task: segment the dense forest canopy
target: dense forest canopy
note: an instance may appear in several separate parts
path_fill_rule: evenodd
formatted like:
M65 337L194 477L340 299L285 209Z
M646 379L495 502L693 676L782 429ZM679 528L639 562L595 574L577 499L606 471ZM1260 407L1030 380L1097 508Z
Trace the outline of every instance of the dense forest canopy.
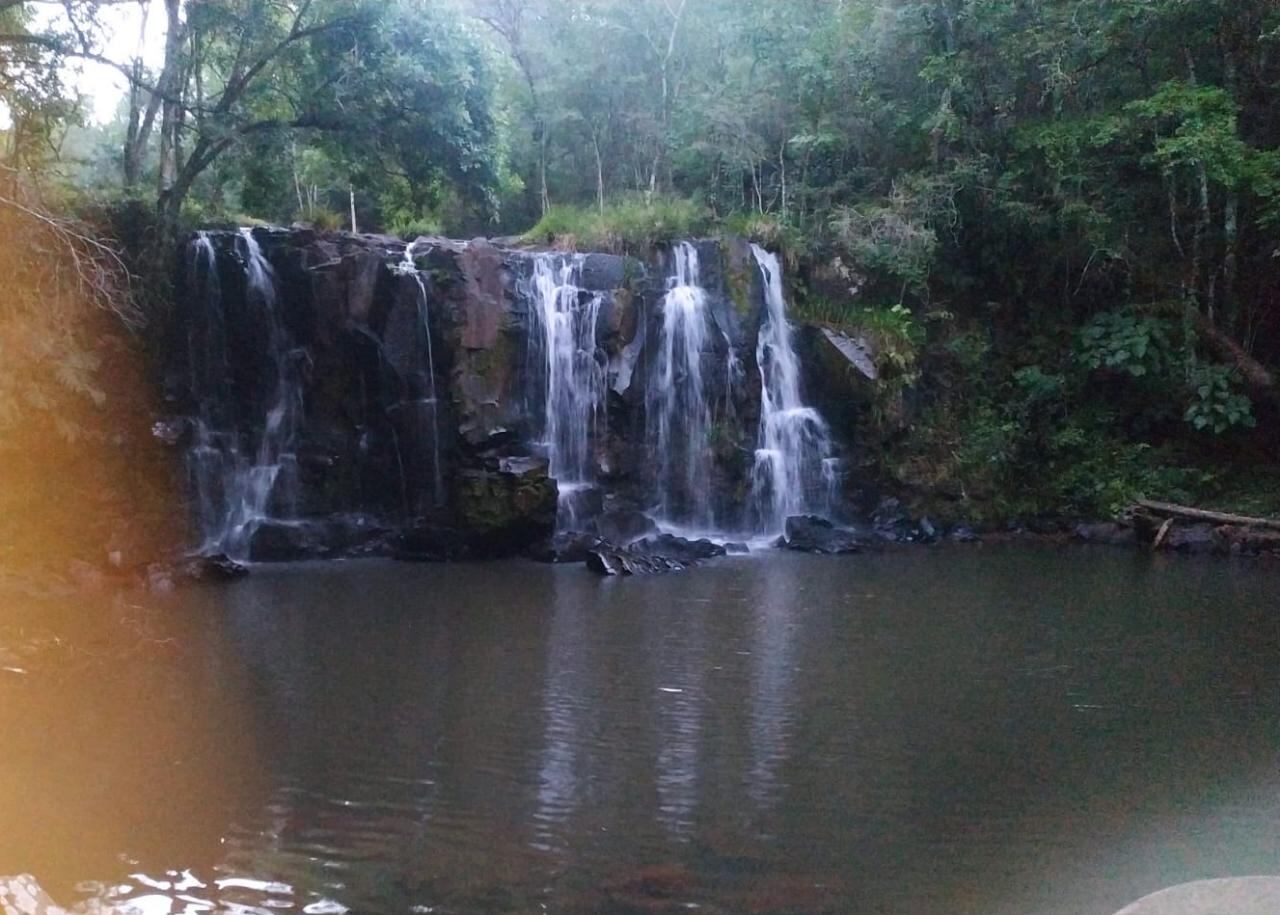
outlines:
M994 513L1113 511L1137 494L1192 497L1238 490L1236 469L1274 461L1275 367L1280 361L1280 8L1274 0L356 0L136 0L0 3L0 199L12 220L74 216L136 249L192 224L257 220L398 233L517 234L560 245L635 250L678 235L731 230L786 251L799 318L860 331L878 341L890 391L864 433L881 449L869 470L909 488L999 504ZM91 123L69 68L93 60L125 76L129 88L110 124ZM164 53L117 59L107 53L108 12L164 20ZM81 373L51 380L40 404L98 393ZM0 395L11 401L34 383L4 367ZM64 332L68 353L90 344ZM148 307L116 303L122 315Z

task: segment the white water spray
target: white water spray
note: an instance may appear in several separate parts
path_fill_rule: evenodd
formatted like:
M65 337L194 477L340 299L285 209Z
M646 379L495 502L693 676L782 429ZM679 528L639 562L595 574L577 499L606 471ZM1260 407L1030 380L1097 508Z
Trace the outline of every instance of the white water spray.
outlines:
M430 302L426 285L413 258L413 252L416 242L409 242L406 246L403 260L392 270L399 275L409 278L416 290L415 300L425 347L426 396L415 403L419 409L429 414L429 420L424 417L424 425L429 423L432 454L432 479L434 504L439 507L445 503L445 492L440 447L439 401L435 368L433 342L430 324Z
M753 477L752 507L757 530L769 533L781 531L788 517L803 514L830 515L830 491L838 465L827 463L832 457L832 446L828 428L818 411L802 403L799 362L792 343L792 332L787 319L781 267L777 256L754 244L752 250L762 278L768 315L760 331L757 352L762 384L760 425Z
M651 442L656 450L659 511L664 520L709 529L713 523L711 507L711 451L708 440L713 416L704 385L702 355L708 336L707 295L701 284L698 250L690 243L680 243L673 248L674 269L662 307L663 322L652 380L648 388L647 409Z
M596 447L605 426L606 368L597 351L596 330L603 298L599 293L584 294L579 285L582 257L542 254L535 256L527 291L535 326L532 351L533 369L543 381L536 393L545 399L543 439L552 476L560 486L562 507L572 504L572 493L595 484L597 475ZM578 520L562 512L561 527L573 527Z
M274 382L260 418L250 418L248 425L235 416L237 399L229 372L226 318L218 278L216 252L209 237L201 232L193 243L192 280L203 284L203 319L207 324L202 340L192 337L192 346L203 345L209 351L193 355L193 390L201 401L201 413L195 424L189 467L197 496L203 553L223 553L238 559L248 558L251 539L258 526L278 511L289 517L296 512L296 457L291 451L302 417L302 393L297 371L297 354L279 314L275 274L250 229L243 229L235 240L245 267L245 308L260 321L266 335L265 353Z

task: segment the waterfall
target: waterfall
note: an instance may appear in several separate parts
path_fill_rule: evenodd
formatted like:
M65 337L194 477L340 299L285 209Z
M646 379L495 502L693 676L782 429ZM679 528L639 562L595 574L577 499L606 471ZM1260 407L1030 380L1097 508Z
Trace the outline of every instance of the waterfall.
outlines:
M830 515L830 494L839 465L832 462L832 445L827 425L816 410L802 403L799 362L792 344L792 332L787 319L781 267L777 257L756 245L751 246L762 277L767 313L760 331L757 352L762 385L759 432L752 485L752 512L759 531L771 533L782 530L788 517L803 514Z
M192 390L200 404L188 465L197 500L197 513L202 535L201 553L225 553L235 558L247 558L252 535L260 523L281 511L287 518L296 512L296 459L291 450L301 420L302 400L297 354L279 314L275 274L250 229L242 229L235 243L244 263L246 320L261 334L265 352L264 376L270 381L265 397L252 390L247 398L235 390L235 377L228 365L229 344L225 304L218 278L216 252L209 237L201 232L193 243L191 279L204 290L199 302L203 326L189 338L192 355ZM262 415L237 416L241 402L256 405L249 409Z
M195 513L200 532L202 552L218 552L225 532L236 459L234 440L217 414L217 409L230 401L230 371L222 297L217 265L217 253L207 233L201 231L191 243L186 280L191 291L196 291L192 322L187 334L190 390L199 412L193 421L193 442L186 455L186 467L195 503Z
M655 448L657 486L660 514L665 520L707 529L713 525L711 506L711 453L708 441L713 416L704 385L702 355L709 334L706 291L701 287L698 253L694 245L682 242L673 248L674 271L662 304L662 325L654 368L646 396L650 446Z
M439 401L435 368L433 341L430 324L429 295L424 281L413 258L416 241L407 243L403 259L392 271L409 279L415 287L415 301L423 334L426 382L425 396L415 402L419 409L429 414L429 420L424 418L424 425L429 425L432 454L432 480L434 505L441 506L446 501L440 450Z
M550 466L550 473L560 487L562 508L560 526L566 529L577 525L572 510L574 493L595 484L597 475L596 444L605 420L606 366L597 351L596 330L603 297L598 293L584 293L579 287L582 257L541 254L534 256L532 274L526 289L534 326L530 350L535 382L535 399L541 400L542 411L535 407L532 414L545 416L541 437Z

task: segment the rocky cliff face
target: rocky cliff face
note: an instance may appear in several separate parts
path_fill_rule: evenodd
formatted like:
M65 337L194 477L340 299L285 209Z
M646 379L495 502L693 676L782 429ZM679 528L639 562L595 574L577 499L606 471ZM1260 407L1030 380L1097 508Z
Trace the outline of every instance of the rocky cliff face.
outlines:
M501 555L521 550L550 534L570 501L574 523L586 528L602 512L650 509L657 502L649 393L663 330L661 307L673 270L671 250L658 250L646 261L597 253L573 261L570 294L589 304L594 326L584 329L573 358L593 361L605 381L601 404L591 418L587 484L563 495L548 470L548 372L538 294L532 280L539 259L562 257L478 240L419 239L411 245L385 237L318 234L304 229L201 233L183 251L165 391L173 416L164 433L185 449L205 549L261 560L392 552L423 558ZM710 490L716 517L733 526L748 494L759 407L756 339L762 320L761 279L740 242L696 242L708 324L697 356L710 424L705 446L711 454Z

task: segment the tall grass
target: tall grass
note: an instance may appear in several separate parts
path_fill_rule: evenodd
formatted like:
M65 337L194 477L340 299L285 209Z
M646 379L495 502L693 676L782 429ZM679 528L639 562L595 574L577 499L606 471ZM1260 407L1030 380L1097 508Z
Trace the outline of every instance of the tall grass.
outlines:
M554 206L523 236L528 242L553 245L562 249L604 251L619 254L638 254L657 244L704 234L712 227L709 215L697 202L685 199L662 197L647 202L641 197L628 197L609 205L601 213L598 209L570 206Z

